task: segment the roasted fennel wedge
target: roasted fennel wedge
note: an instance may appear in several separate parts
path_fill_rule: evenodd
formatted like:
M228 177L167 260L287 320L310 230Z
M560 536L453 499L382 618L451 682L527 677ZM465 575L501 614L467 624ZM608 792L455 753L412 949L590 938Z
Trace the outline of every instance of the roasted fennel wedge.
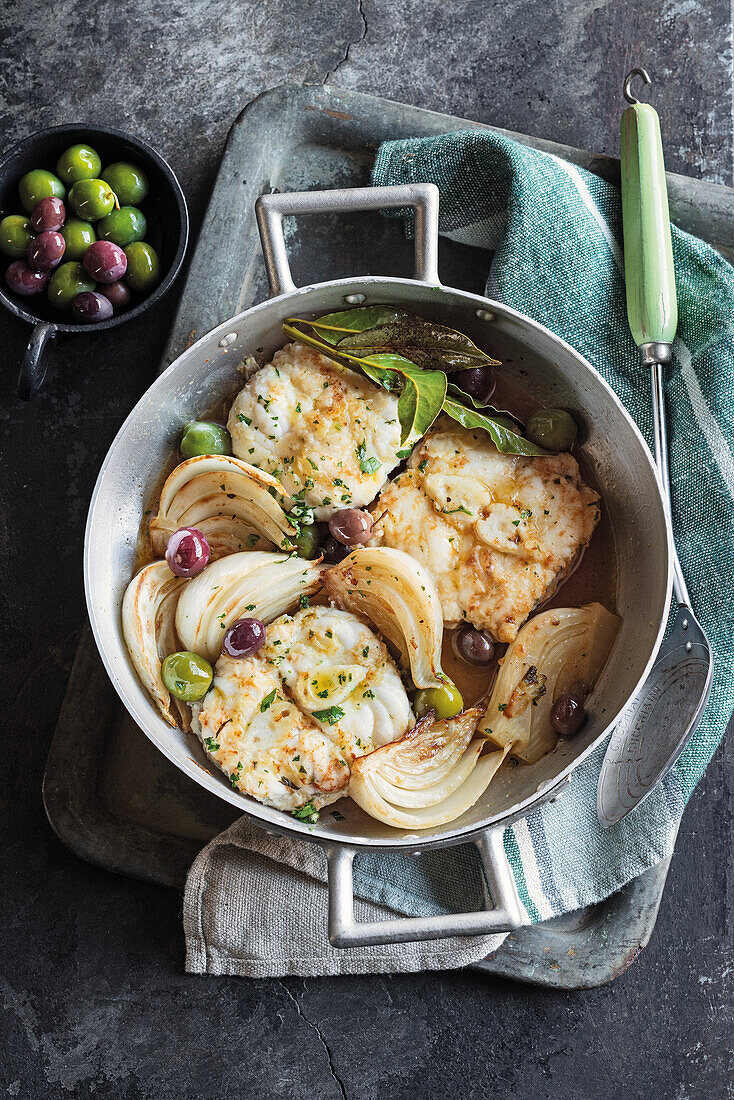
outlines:
M321 588L322 567L314 562L273 552L253 551L229 555L211 564L200 574L188 582L184 600L179 599L176 611L176 629L184 648L201 656L214 663L220 654L223 635L232 623L243 617L255 617L267 624L286 612L303 597L314 595Z
M165 561L157 561L143 568L128 585L122 602L122 618L123 632L130 656L139 678L167 722L174 726L177 722L172 706L172 699L161 677L161 662L170 653L177 649L175 622L176 607L182 589L189 581L174 575Z
M504 748L480 756L486 744L483 740L471 740L482 714L481 708L475 706L452 719L436 722L432 713L427 715L409 732L400 739L357 759L353 765L349 789L350 796L369 815L391 827L414 830L426 829L449 823L469 809L484 792L506 754Z
M553 609L537 615L524 625L504 656L479 732L492 742L527 763L533 764L556 746L557 736L550 724L550 710L558 696L571 691L588 696L605 664L622 621L597 602L582 607Z
M443 616L434 581L416 560L403 551L386 547L363 547L355 550L324 574L324 585L331 600L340 607L370 619L385 638L398 651L403 665L410 668L412 679L417 688L441 687L446 680L441 667Z
M276 478L232 456L220 455L204 455L188 459L176 467L167 479L162 489L158 514L150 520L150 533L153 552L162 557L171 534L183 525L197 527L206 535L214 559L239 550L276 547L280 549L291 549L291 538L297 533L281 503L286 497L284 488Z

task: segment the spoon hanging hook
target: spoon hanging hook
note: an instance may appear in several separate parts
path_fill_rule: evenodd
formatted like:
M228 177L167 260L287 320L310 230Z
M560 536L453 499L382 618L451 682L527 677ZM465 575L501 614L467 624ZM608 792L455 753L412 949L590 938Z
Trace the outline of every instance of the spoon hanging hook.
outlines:
M642 79L645 85L651 85L652 81L647 71L643 68L633 68L626 76L623 83L623 94L628 103L632 105L638 104L639 100L631 94L630 89L632 81L636 76Z

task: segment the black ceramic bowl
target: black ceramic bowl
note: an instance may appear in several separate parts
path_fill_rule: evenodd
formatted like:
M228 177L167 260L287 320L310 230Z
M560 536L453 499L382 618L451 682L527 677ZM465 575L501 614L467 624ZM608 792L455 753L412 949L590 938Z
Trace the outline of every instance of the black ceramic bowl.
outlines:
M134 300L130 309L103 322L87 324L74 323L71 314L52 309L45 294L32 297L20 297L8 289L4 280L5 269L12 260L0 255L0 302L15 315L34 326L21 369L18 384L18 396L27 399L40 389L46 373L42 358L45 343L59 333L86 334L114 328L135 318L151 307L166 294L181 268L188 240L189 223L186 201L178 180L169 166L152 148L140 140L119 131L76 124L49 128L31 135L11 149L0 161L0 219L9 214L24 213L18 194L18 183L24 174L34 168L45 168L55 173L57 160L62 152L71 145L83 142L90 144L100 155L103 166L121 160L129 161L142 167L149 179L149 194L141 206L149 224L146 238L160 256L162 276L160 283L149 295Z

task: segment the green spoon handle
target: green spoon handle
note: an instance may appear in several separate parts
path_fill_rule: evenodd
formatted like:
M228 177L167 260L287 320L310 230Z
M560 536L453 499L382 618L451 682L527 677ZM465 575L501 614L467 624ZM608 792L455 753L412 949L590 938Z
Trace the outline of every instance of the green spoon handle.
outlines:
M627 308L630 328L637 346L653 343L672 344L677 325L677 304L667 192L659 119L653 107L646 103L635 102L623 112L621 123L621 183Z

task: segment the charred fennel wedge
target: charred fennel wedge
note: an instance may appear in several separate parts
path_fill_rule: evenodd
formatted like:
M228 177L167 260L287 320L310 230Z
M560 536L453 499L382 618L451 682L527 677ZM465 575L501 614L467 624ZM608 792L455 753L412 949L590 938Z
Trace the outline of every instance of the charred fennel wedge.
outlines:
M433 580L417 561L403 551L385 547L366 547L355 550L324 574L324 584L329 597L341 608L369 618L389 642L398 650L403 665L410 668L413 681L417 688L441 687L446 680L441 667L441 653L443 630L443 617L439 598Z
M475 707L452 719L436 722L432 713L428 714L404 737L356 760L352 769L349 792L354 801L371 816L392 827L407 829L427 829L448 823L469 809L484 792L506 754L502 749L480 756L485 743L481 740L470 742L482 712L481 708Z
M557 736L550 724L550 711L555 700L562 694L572 691L587 695L591 690L606 662L622 621L597 602L582 607L554 609L539 614L523 626L502 660L500 670L479 731L493 743L529 764L534 763L556 746Z
M313 562L272 552L252 551L229 555L211 564L200 574L188 582L184 600L179 599L176 611L176 630L185 649L204 657L212 663L220 656L223 635L231 624L242 617L255 617L268 624L291 608L301 597L314 595L321 587L323 567Z
M170 653L176 651L175 613L181 591L188 581L173 574L164 560L144 567L128 585L122 602L122 618L123 632L131 659L140 680L154 701L161 715L173 726L178 725L172 709L172 699L161 677L161 662Z
M183 526L197 527L207 536L214 558L240 550L259 548L274 546L280 549L292 549L291 540L297 533L280 502L286 498L285 489L276 478L232 456L218 455L203 455L186 460L174 469L164 484L161 494L158 514L150 522L151 543L155 554L161 556L165 553L167 542L173 532Z

